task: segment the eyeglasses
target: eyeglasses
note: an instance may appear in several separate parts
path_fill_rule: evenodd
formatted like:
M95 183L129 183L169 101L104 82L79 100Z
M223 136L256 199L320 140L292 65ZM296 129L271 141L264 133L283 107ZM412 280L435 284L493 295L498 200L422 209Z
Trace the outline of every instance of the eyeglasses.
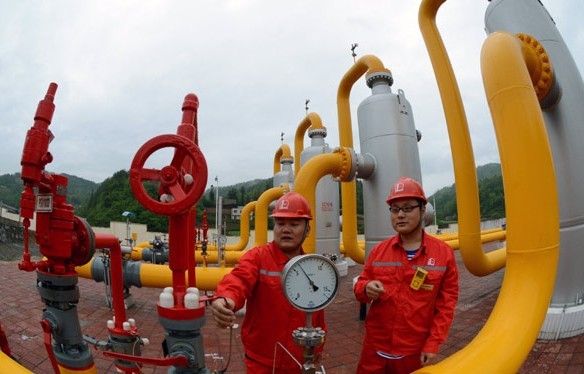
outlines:
M404 212L405 213L409 213L413 211L416 208L420 207L420 205L415 205L411 206L402 206L404 207L391 206L389 207L389 211L393 214L398 214L400 210Z

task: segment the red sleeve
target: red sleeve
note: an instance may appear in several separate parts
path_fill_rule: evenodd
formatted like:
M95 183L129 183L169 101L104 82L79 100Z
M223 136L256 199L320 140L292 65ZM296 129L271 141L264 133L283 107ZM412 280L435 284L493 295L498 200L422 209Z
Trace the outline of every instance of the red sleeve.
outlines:
M374 247L366 261L365 265L361 274L358 278L353 290L356 298L359 302L364 304L368 303L372 301L369 297L366 296L365 289L368 282L375 279L373 274L372 267L373 259L375 256L377 245L376 247Z
M235 303L235 310L241 309L244 305L247 298L251 295L254 288L259 279L260 260L260 249L251 249L241 257L236 267L220 281L217 287L216 296L221 296L231 298Z
M454 313L459 294L458 273L455 257L452 249L448 246L449 256L448 263L436 301L435 306L435 314L430 331L430 334L423 348L423 352L434 353L438 353L440 345L446 340L450 326L454 317Z

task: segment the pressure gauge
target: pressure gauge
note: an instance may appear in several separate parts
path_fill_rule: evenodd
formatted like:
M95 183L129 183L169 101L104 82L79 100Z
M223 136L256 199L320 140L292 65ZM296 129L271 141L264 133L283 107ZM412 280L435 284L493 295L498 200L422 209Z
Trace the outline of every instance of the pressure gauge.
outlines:
M219 244L223 245L226 244L227 240L227 237L224 235L220 235L218 239L219 243Z
M296 308L305 312L313 312L322 309L332 302L338 292L339 282L339 276L338 271L334 263L326 257L316 254L308 254L295 257L290 260L283 269L281 277L281 286L285 297Z

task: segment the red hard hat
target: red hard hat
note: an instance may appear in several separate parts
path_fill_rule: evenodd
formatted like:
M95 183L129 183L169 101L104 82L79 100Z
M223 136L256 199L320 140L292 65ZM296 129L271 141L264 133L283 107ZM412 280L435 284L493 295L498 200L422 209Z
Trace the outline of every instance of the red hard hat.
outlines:
M288 192L279 199L278 200L271 216L271 217L276 218L303 218L311 220L313 218L311 212L310 206L307 200L303 196L298 193L294 192Z
M422 187L419 182L414 179L406 177L402 177L395 183L391 189L390 193L386 202L389 206L395 199L410 198L422 200L426 205L428 201L426 198Z

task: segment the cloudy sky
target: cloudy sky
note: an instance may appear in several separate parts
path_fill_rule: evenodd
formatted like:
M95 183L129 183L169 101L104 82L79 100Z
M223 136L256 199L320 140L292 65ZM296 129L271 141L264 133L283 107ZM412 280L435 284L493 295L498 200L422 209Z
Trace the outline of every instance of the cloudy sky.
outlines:
M328 130L327 144L338 146L336 95L340 80L352 64L351 44L358 43L357 57L369 54L379 57L394 76L393 92L402 89L413 107L416 126L424 135L419 145L424 185L428 194L454 182L449 140L437 86L417 23L418 1L389 0L379 1L332 0L312 1L248 0L146 1L0 1L0 174L20 172L20 159L26 131L31 127L38 100L42 99L50 82L59 83L51 129L56 137L49 147L55 158L48 171L73 174L99 183L120 169L128 169L138 148L153 136L175 132L181 118L181 105L187 92L199 96L199 144L208 164L210 186L217 175L221 186L272 176L274 155L281 143L280 136L284 132L284 141L293 149L293 138L298 125L305 115L305 99L310 99L309 110L319 114ZM470 128L477 165L499 161L495 138L480 76L480 49L485 39L484 14L488 1L449 0L440 8L438 24L457 75ZM581 22L584 0L544 1L580 68L584 72L584 27ZM355 147L359 152L356 108L371 92L360 79L351 92ZM162 151L157 158L170 160Z

